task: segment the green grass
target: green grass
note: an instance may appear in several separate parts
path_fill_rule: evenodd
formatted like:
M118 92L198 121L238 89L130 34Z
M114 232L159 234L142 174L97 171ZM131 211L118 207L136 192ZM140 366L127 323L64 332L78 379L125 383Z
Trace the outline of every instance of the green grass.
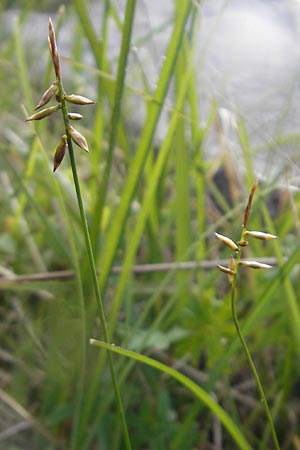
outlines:
M178 2L176 18L171 24L172 32L155 91L151 93L145 83L143 92L127 83L126 63L133 10L129 11L124 24L117 8L107 0L102 23L103 34L101 42L90 21L88 3L75 0L61 14L57 31L58 38L70 13L75 19L75 32L71 39L68 58L61 58L62 69L75 74L64 82L66 91L83 94L90 78L96 88L96 103L85 115L78 127L87 139L91 152L87 155L77 148L75 154L81 189L102 293L110 343L96 349L88 340L104 341L103 330L97 320L97 308L68 156L56 173L52 173L52 158L63 128L59 115L33 125L23 122L54 77L48 55L46 26L42 53L35 56L22 40L23 18L28 12L24 5L12 34L0 42L1 133L0 137L1 269L3 277L71 270L73 274L70 279L22 281L0 279L0 357L1 365L0 448L13 450L42 449L118 450L125 448L108 366L107 349L111 350L133 449L166 450L211 448L221 437L223 449L272 448L269 429L244 353L236 336L230 309L230 290L218 269L176 270L134 273L131 266L163 262L210 261L228 257L228 253L214 238L214 231L239 239L247 195L254 180L253 157L259 150L272 149L275 142L266 142L264 148L252 149L246 124L240 118L237 134L241 144L244 170L239 198L230 203L211 175L218 163L204 159L205 139L215 128L217 104L212 102L207 123L202 125L193 58L199 25L197 10L189 0ZM299 270L299 192L288 194L277 215L272 216L266 205L278 186L276 179L260 184L254 200L248 228L267 231L280 237L267 245L251 242L252 255L259 257L275 257L278 263L274 269L264 272L240 271L237 311L241 326L264 386L280 443L296 441L300 428L289 419L299 406L297 389L300 351ZM123 38L116 76L112 72L108 45L110 21L114 21ZM134 134L128 125L128 102L134 98L146 111L141 130ZM163 141L157 145L155 135L163 112L169 115ZM93 66L87 66L84 57L85 45L94 57ZM42 57L46 71L39 75L34 68ZM151 39L151 33L146 30L139 46ZM277 144L288 142L289 136L277 136ZM18 432L12 427L23 422L24 430ZM240 170L232 160L233 173ZM229 174L229 182L234 185L236 179Z

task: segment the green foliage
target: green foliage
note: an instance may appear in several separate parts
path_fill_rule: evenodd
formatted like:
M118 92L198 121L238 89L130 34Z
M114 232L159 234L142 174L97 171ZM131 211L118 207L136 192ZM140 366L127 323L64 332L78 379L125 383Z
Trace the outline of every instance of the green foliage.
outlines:
M73 14L74 28L69 51L72 57L61 64L74 75L65 81L66 91L83 94L91 78L96 88L96 103L86 115L79 127L88 142L90 153L76 152L78 171L103 297L110 341L121 346L120 355L113 355L133 448L188 450L213 447L221 432L223 448L271 448L269 432L244 354L236 337L230 311L230 287L215 267L220 258L228 259L228 251L215 240L214 231L239 239L248 190L254 181L253 156L261 150L251 147L246 126L240 118L237 131L243 152L243 161L205 161L203 144L215 128L217 104L212 104L207 123L201 123L193 61L194 41L199 25L196 9L190 1L179 2L167 53L153 94L145 83L143 93L127 85L124 52L117 77L113 72L107 52L108 24L112 21L120 31L128 32L129 22L124 23L113 3L106 2L101 44L90 20L88 4L80 0L74 0L64 14ZM60 120L55 116L36 124L24 123L45 88L51 83L53 74L47 58L47 28L43 50L37 59L22 40L22 20L16 23L13 33L0 43L0 91L1 97L0 250L1 254L0 303L1 375L0 448L37 450L44 449L116 450L124 448L118 415L107 363L107 352L89 345L88 338L103 340L103 332L98 322L96 304L68 157L53 175L53 155L62 131ZM241 268L237 308L242 329L265 387L280 442L287 442L300 433L299 425L291 422L291 407L298 409L297 386L299 377L300 337L299 286L299 193L283 192L275 179L258 187L248 229L269 231L281 238L272 243L253 242L251 249L256 258L275 258L277 265L273 270L253 273ZM128 104L131 100L139 102L145 112L142 129L134 133L128 124ZM212 267L192 267L180 272L171 262L215 262ZM155 136L163 112L169 114L163 141L157 144ZM168 271L159 267L153 273L144 265L170 262ZM24 429L5 437L1 430L12 430L20 421L25 423ZM44 75L36 74L33 67L39 60L46 61ZM221 187L213 176L218 168L227 175ZM86 44L93 57L93 66L86 66L84 51ZM225 180L228 184L237 195L228 195ZM152 38L145 29L144 43ZM28 12L23 2L20 17ZM58 28L63 29L65 19L63 15ZM273 142L266 142L266 148L272 150ZM135 357L123 349L133 349ZM101 346L115 351L119 347Z

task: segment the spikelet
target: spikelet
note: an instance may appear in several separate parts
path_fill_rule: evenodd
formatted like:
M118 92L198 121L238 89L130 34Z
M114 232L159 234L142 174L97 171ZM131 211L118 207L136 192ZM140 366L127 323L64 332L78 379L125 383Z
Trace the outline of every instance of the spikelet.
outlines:
M227 267L225 267L221 265L217 265L218 269L227 274L228 275L233 276L234 274L233 270Z
M55 172L60 165L64 157L66 151L67 145L67 136L65 135L64 134L61 138L61 140L56 149L54 157L54 165L53 172Z
M237 244L229 238L218 233L215 233L215 236L224 244L231 248L232 250L237 252L239 250Z
M79 132L71 125L69 125L68 124L67 129L73 141L81 148L87 152L89 152L88 145L86 140L84 136Z
M64 97L64 99L70 103L80 105L88 105L96 103L92 100L86 97L80 95L72 94L69 95L65 94Z
M26 119L24 120L27 121L40 120L51 115L55 113L61 108L61 104L60 103L54 106L50 107L49 107L38 112L34 114Z
M55 80L50 86L43 94L39 102L35 108L35 110L36 110L47 104L57 92L58 86L57 88L57 83Z
M242 266L243 266L255 269L271 269L272 267L273 266L263 263L258 262L256 261L242 260L238 263Z
M249 236L253 237L257 239L264 240L268 241L269 240L277 239L278 237L278 236L268 233L266 233L258 231L251 231L247 230L246 233Z

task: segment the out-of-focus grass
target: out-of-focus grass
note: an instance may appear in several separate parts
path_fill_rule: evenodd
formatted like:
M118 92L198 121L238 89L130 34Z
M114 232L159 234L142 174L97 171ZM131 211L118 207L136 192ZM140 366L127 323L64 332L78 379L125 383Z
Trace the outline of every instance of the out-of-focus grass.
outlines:
M90 22L88 5L78 0L66 8L66 15L74 14L76 32L70 41L71 59L61 62L75 73L69 82L74 92L84 92L85 73L93 74L96 88L94 114L88 114L80 126L89 141L90 155L77 154L83 193L100 276L112 342L135 351L149 354L182 371L215 398L255 449L269 441L268 429L247 364L234 333L226 283L217 270L131 274L131 265L165 261L210 260L228 256L212 237L216 229L233 237L239 236L246 193L253 181L253 154L246 127L241 119L237 131L243 150L243 161L220 163L231 187L236 187L238 173L242 181L237 198L228 201L227 186L211 176L218 163L204 161L203 143L215 126L217 104L213 103L207 123L201 124L194 69L192 62L194 41L198 26L196 9L177 5L177 31L169 48L167 63L161 70L156 92L137 95L128 85L121 106L121 117L112 146L112 161L107 186L103 185L111 133L111 118L116 81L111 73L107 45L108 21L121 22L117 8L107 6L103 19L103 38L101 47ZM1 388L9 397L1 396L4 407L1 415L0 448L59 448L52 440L59 440L62 448L68 448L76 411L81 415L78 439L73 448L122 449L121 433L104 355L88 345L88 337L101 338L95 314L96 310L67 157L56 174L52 174L52 156L62 129L58 118L32 126L24 123L25 110L30 111L53 76L47 63L43 78L35 79L30 52L22 40L22 21L0 45L1 134L0 138L1 266L3 276L68 269L74 270L76 276L70 281L11 284L0 292ZM299 374L299 194L276 191L278 183L261 184L254 202L250 226L254 229L265 229L281 237L276 243L265 246L260 242L252 242L249 255L263 257L276 256L279 265L270 272L244 272L241 277L238 308L242 326L265 386L281 442L291 442L300 431L299 425L291 420L293 412L298 410L297 385ZM160 372L135 364L132 360L115 356L133 448L166 449L210 448L222 436L223 448L232 449L232 440L216 418L186 390ZM135 95L144 106L146 113L142 130L134 137L126 119L126 101ZM153 139L161 108L168 112L169 119L163 141L156 145ZM82 50L87 41L94 60L94 67L86 67ZM272 197L281 200L275 215L266 207ZM188 11L191 15L182 36L179 25ZM171 78L174 83L166 106L165 93ZM18 432L12 428L22 420L29 426ZM83 395L83 408L76 409L79 389ZM112 275L113 264L122 266L121 275ZM180 42L177 63L170 66ZM82 356L85 351L87 362L82 372ZM43 60L47 52L46 30ZM2 433L11 429L10 437ZM145 30L146 40L152 38Z

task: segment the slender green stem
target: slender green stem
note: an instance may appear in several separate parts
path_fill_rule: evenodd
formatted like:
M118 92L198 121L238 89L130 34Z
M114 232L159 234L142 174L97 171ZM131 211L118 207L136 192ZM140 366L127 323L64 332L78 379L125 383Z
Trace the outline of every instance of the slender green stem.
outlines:
M108 333L103 305L96 267L95 261L92 249L88 226L84 208L78 176L74 152L72 140L68 128L69 123L67 107L64 98L64 91L61 79L58 80L59 92L61 98L62 112L65 129L67 137L68 146L71 165L73 177L79 209L85 241L95 293L98 309L99 316L103 332L105 342L109 343ZM107 352L108 362L115 394L123 431L126 448L127 450L131 450L131 444L127 425L122 402L120 391L113 363L112 357L110 352Z
M236 330L249 364L257 385L261 401L265 410L266 416L270 427L273 440L274 446L276 450L280 450L280 448L273 421L266 397L259 375L257 371L246 341L243 335L240 327L236 310L235 300L237 288L237 281L239 270L239 263L241 258L242 250L241 244L239 248L237 255L234 273L232 281L231 296L231 306L232 314ZM240 242L243 242L246 234L246 228L244 224L242 231Z

